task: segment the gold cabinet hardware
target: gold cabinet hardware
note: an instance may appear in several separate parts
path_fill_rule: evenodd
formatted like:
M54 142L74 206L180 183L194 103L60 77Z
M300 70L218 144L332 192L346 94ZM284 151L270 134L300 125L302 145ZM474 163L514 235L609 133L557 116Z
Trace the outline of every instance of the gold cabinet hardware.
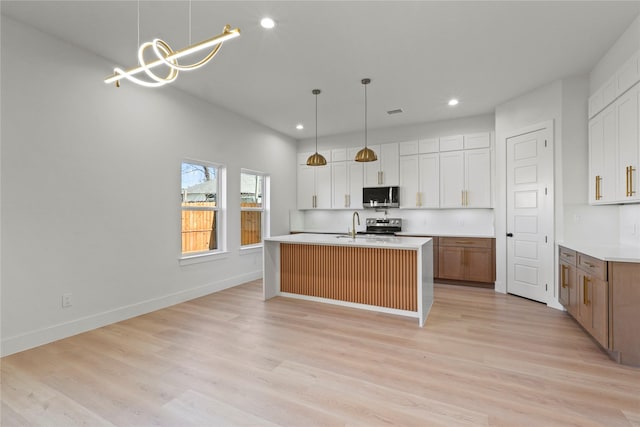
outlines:
M468 190L465 190L465 206L468 206L469 205L468 198Z
M561 265L561 286L562 288L566 288L567 286L567 284L565 280L565 271L568 270L568 267L564 265Z
M625 196L628 197L629 195L629 167L627 166L625 170L625 176L626 192Z
M349 207L348 197L349 197L346 193L344 196L344 205L345 207Z
M633 189L633 173L636 169L629 165L628 170L629 170L628 175L628 196L631 197L636 193Z
M601 183L602 177L599 175L598 174L595 178L595 200L599 200L602 198L601 191Z
M589 280L587 276L583 276L583 304L587 306L591 303L590 302L588 299L588 284Z

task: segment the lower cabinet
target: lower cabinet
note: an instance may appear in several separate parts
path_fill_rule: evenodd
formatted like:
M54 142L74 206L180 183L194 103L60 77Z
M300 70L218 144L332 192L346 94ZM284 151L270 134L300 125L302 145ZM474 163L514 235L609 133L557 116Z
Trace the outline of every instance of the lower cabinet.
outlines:
M559 282L560 286L559 291L559 301L573 317L577 317L578 313L578 305L579 295L577 281L577 274L576 265L577 261L576 252L565 248L561 247L559 253Z
M587 332L619 363L640 367L640 335L637 331L637 326L640 322L640 263L607 262L567 248L559 246L559 301Z
M449 280L470 282L491 283L495 283L495 240L492 238L466 238L440 237L438 247L438 274L436 278Z

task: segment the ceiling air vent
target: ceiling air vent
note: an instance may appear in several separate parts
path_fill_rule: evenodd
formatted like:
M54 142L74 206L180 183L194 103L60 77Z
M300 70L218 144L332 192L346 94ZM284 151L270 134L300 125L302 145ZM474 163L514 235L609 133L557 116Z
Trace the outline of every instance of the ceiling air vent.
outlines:
M403 112L402 108L396 108L398 109L394 109L387 111L387 114L391 115L398 114Z

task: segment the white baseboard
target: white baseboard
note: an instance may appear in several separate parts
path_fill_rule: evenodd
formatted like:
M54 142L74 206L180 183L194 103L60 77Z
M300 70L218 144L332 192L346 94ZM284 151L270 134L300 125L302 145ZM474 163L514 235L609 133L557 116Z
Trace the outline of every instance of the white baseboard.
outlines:
M2 339L0 353L2 357L75 335L164 308L213 293L257 279L262 278L262 271L257 271L236 276L205 285L125 306L66 322L50 326L15 336Z

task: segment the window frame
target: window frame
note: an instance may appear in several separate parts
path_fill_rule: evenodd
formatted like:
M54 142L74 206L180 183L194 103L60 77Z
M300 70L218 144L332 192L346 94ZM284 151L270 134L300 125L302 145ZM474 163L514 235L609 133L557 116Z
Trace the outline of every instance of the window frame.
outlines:
M240 250L248 250L256 248L262 248L264 244L264 239L269 236L269 222L269 191L270 179L269 175L263 172L244 168L241 168L240 173L240 231ZM262 186L261 190L262 194L262 200L261 207L242 207L242 175L244 174L254 175L262 177ZM259 243L246 244L242 245L242 212L257 212L255 211L261 212L261 234Z
M216 212L216 233L217 247L216 249L193 252L186 253L182 252L182 238L180 238L179 249L179 260L181 265L186 265L210 260L227 254L227 235L226 231L227 227L226 218L226 177L227 169L225 164L188 158L183 158L180 163L180 219L179 224L181 237L182 233L182 211L212 211ZM182 206L182 168L185 163L199 166L212 167L216 169L217 178L216 193L216 207L202 206Z

